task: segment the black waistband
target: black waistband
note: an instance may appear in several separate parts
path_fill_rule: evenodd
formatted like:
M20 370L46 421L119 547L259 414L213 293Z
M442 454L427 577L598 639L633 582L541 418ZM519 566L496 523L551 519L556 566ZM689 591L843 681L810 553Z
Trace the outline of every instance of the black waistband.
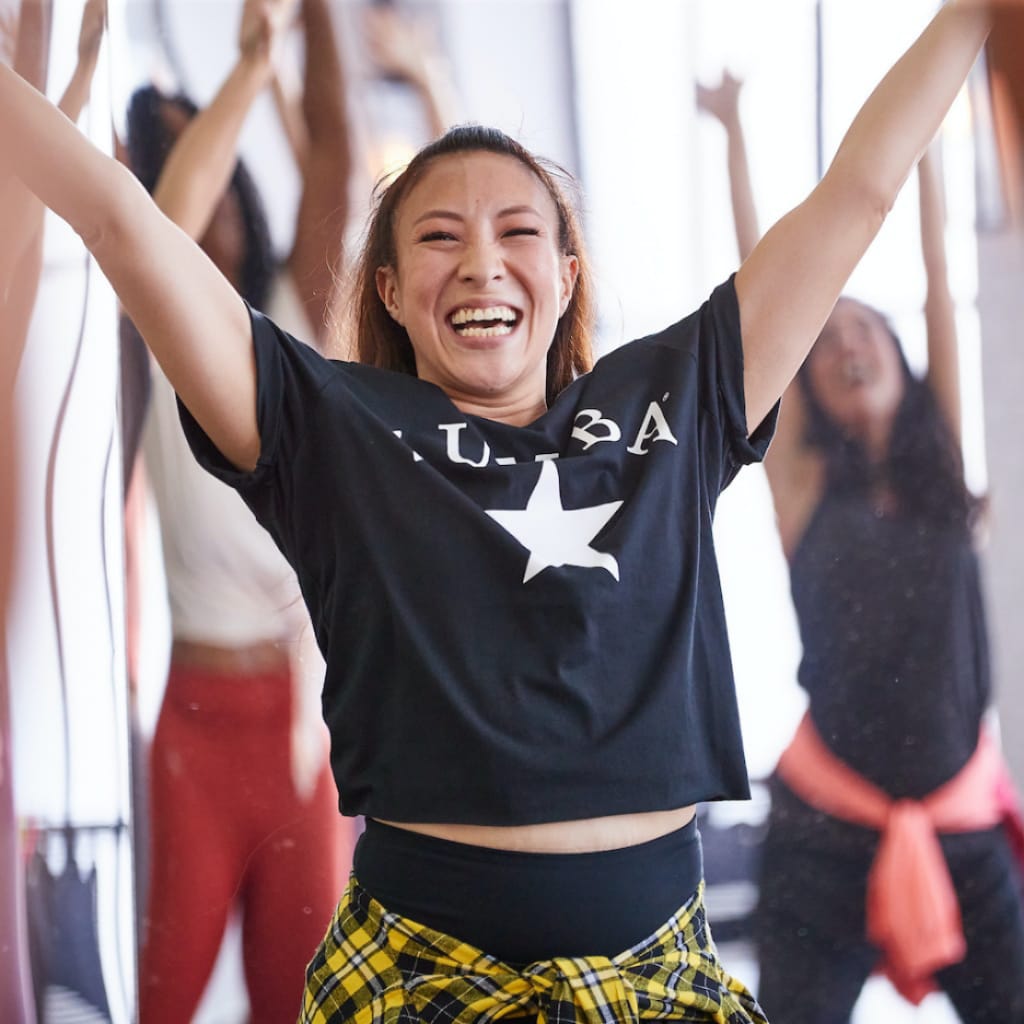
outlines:
M387 909L467 942L507 962L520 965L557 956L615 955L632 947L656 931L691 897L702 879L701 843L695 819L679 830L649 842L620 849L590 853L540 854L498 850L447 841L368 820L355 852L354 871L362 886Z

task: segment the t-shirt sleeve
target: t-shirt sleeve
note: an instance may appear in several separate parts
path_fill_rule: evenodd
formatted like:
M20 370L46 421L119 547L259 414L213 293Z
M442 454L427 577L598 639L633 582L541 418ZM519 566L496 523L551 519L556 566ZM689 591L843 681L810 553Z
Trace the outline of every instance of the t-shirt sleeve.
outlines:
M250 472L237 469L218 449L179 398L178 405L183 430L192 451L201 466L217 478L238 490L247 501L272 481L283 455L301 440L304 414L310 409L329 378L332 364L313 349L289 335L264 315L249 307L257 378L257 422L260 438L260 452L256 468Z
M706 411L717 416L724 441L721 486L723 490L743 465L763 460L775 430L779 409L778 401L761 423L748 433L743 375L744 370L741 323L734 275L716 288L700 313L701 321L697 356Z

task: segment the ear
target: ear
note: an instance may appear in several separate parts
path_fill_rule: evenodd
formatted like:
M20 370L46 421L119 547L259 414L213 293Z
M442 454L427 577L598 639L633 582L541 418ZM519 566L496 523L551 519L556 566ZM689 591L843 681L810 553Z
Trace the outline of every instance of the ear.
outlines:
M375 274L375 282L378 294L388 313L397 323L402 324L401 309L398 294L397 276L394 269L390 266L377 267Z
M562 255L561 260L561 273L560 316L564 314L572 297L579 271L579 259L574 255Z

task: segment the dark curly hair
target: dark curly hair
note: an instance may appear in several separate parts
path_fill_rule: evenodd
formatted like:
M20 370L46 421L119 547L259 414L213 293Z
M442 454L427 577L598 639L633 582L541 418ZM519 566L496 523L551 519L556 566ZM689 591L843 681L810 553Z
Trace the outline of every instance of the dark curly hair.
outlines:
M912 373L900 342L888 319L873 307L845 297L839 301L854 302L879 319L895 349L903 375L903 396L895 416L887 456L880 464L872 464L859 440L846 432L827 414L814 392L806 360L797 377L807 412L805 442L823 454L829 488L846 493L865 493L879 483L891 488L903 515L941 525L948 525L968 531L974 527L983 502L966 487L961 449L938 405L931 387Z
M148 85L138 89L130 99L127 115L127 136L126 143L129 165L148 192L153 193L174 140L162 115L163 105L174 105L190 119L198 113L198 106L184 94L166 95L154 86ZM267 220L263 204L253 179L240 159L235 167L229 187L237 197L240 205L245 237L244 253L240 276L240 290L246 301L256 308L264 308L275 268L275 259Z
M354 273L352 320L357 360L370 365L416 375L415 358L406 330L389 316L376 289L376 270L383 266L396 266L394 231L400 204L434 161L452 155L474 152L494 153L516 159L534 174L550 195L557 210L560 253L577 256L579 270L570 302L558 322L547 356L547 397L548 405L578 375L592 368L592 335L594 319L592 285L577 209L578 191L574 178L560 166L531 154L525 147L497 129L476 125L464 125L455 127L419 151L401 173L379 182L374 192L374 205L363 248Z

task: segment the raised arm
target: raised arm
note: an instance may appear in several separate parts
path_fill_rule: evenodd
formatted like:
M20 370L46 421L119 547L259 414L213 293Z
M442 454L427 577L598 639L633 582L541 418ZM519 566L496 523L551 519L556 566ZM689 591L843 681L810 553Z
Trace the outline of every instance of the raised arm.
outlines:
M0 221L4 226L4 236L0 243L0 294L4 294L3 305L8 329L23 334L32 311L42 266L43 206L18 178L10 175L0 190ZM88 99L96 66L106 18L106 0L87 0L81 22L76 67L58 106L71 119L77 121ZM38 3L23 4L17 35L14 68L35 87L41 88L45 77L46 51L49 45L49 7Z
M305 68L301 106L307 143L305 158L301 165L303 182L292 249L287 264L317 338L313 339L322 344L327 338L327 315L340 269L344 236L349 210L349 191L352 168L351 128L348 114L347 81L327 0L303 0L301 13L305 42Z
M943 7L915 43L885 77L858 113L825 177L806 200L771 228L739 271L736 280L743 332L747 418L750 430L760 422L785 389L808 352L851 273L880 228L903 183L939 127L987 37L996 0L954 0ZM1005 0L1023 8L1023 0Z
M787 557L791 553L820 491L822 472L821 459L804 444L805 424L804 402L798 386L794 381L786 391L773 441L764 463L775 511L781 541ZM742 83L726 71L718 87L697 86L697 105L700 110L716 118L724 127L727 137L727 161L733 219L741 261L747 259L760 239L760 233L739 106L739 99Z
M36 88L41 90L45 88L52 26L52 0L31 3L25 2L13 9L9 8L0 12L0 62L9 62L19 74Z
M86 0L80 27L76 66L58 106L73 121L77 121L88 100L97 64L107 13L107 0Z
M42 259L42 207L16 176L8 172L0 174L0 249L0 317L3 321L5 348L9 351L16 337L19 355L35 299ZM50 3L23 4L20 11L7 10L0 15L0 49L11 62L14 70L37 89L45 88L51 25Z
M9 68L0 65L0 176L9 169L82 237L176 390L224 455L240 468L253 469L260 450L255 408L255 370L249 319L240 297L193 241L161 213L131 173L86 140L69 119Z
M381 72L405 82L415 91L421 102L431 138L441 137L458 119L458 104L447 63L435 43L429 28L425 24L414 22L392 6L368 6L364 12L364 27L370 56Z
M739 108L739 98L743 82L725 71L718 87L709 87L698 84L696 94L698 108L718 120L725 130L727 142L727 162L733 220L741 262L747 259L761 237L751 180L743 128Z
M154 193L154 199L161 210L193 239L201 239L229 183L237 161L238 138L253 102L270 80L273 72L273 53L295 5L295 0L247 0L241 22L238 60L210 104L192 119L176 141L162 169Z
M949 284L945 240L945 208L939 149L936 143L927 151L918 166L921 242L927 285L924 311L926 324L928 361L927 380L935 396L939 408L958 443L961 437L961 399L958 340L956 327L955 306Z
M309 143L307 130L301 110L301 85L296 74L291 73L288 65L275 66L274 74L271 84L273 101L295 162L303 176L308 155Z

